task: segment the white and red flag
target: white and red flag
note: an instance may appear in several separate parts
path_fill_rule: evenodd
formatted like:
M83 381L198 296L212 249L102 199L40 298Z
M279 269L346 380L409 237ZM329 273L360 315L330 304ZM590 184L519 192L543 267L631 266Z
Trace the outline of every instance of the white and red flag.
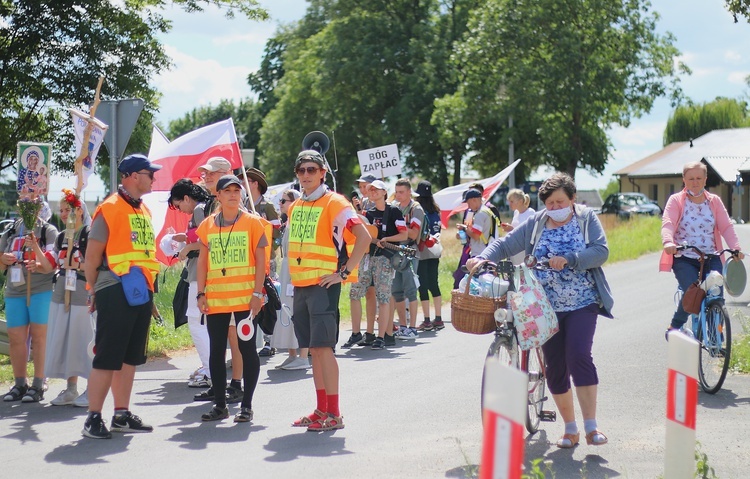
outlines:
M434 198L441 210L441 220L444 227L447 227L449 217L466 209L468 205L462 201L463 194L468 188L469 183L465 183L446 188L434 194ZM520 162L522 160L518 159L510 165L495 175L478 181L485 188L482 197L484 202L490 201L489 200L500 186L509 176Z
M243 166L241 154L234 127L233 120L230 118L198 129L185 134L170 142L159 132L153 135L148 157L152 161L164 167L155 174L155 180L152 187L153 191L169 191L177 180L184 178L189 178L196 182L200 180L199 166L204 165L208 159L218 156L225 158L229 161L234 170Z
M155 180L152 187L153 193L144 196L144 201L152 212L152 217L155 231L157 231L156 244L160 243L165 234L172 232L182 233L186 231L190 216L168 208L167 202L171 188L179 179L188 178L197 183L201 180L198 167L205 164L209 158L220 156L228 160L234 169L243 167L242 159L232 119L231 118L189 132L170 142L158 128L154 126L148 158L152 161L164 167L155 173ZM162 263L169 266L175 263L177 259L168 257L157 247L157 259Z
M86 187L88 183L88 179L94 171L96 163L96 158L103 141L105 135L108 129L108 125L104 124L101 120L92 117L88 114L76 109L69 108L74 129L76 157L80 156L83 145L82 145L86 127L87 127L91 121L92 127L87 147L88 155L83 159L82 166L82 189Z

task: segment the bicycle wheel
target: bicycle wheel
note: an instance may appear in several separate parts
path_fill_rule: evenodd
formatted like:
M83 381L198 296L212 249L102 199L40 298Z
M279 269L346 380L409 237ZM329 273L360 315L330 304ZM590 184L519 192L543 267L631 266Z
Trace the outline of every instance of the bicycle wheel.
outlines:
M519 352L517 344L513 338L509 338L500 334L496 334L494 339L488 350L487 358L497 358L500 363L515 368L519 368ZM483 373L481 391L481 406L482 416L484 416L484 394L486 379L486 370L483 369Z
M731 325L725 309L720 302L713 302L707 307L705 324L700 326L698 332L698 339L700 343L699 358L699 380L701 387L706 393L713 394L719 391L725 380L729 365L731 350Z
M546 398L546 385L544 363L544 358L541 348L536 348L522 353L521 369L527 372L528 376L528 401L526 423L525 423L527 431L532 434L538 431L543 409L543 403Z

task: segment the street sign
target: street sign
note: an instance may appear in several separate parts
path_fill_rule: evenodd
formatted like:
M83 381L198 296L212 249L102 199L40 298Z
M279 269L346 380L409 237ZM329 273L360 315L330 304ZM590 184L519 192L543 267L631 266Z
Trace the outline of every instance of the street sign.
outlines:
M101 101L94 116L110 126L104 137L104 142L110 154L110 191L114 191L117 186L117 165L123 154L140 115L144 107L144 101L139 98Z
M392 144L374 148L358 151L357 153L362 175L366 175L371 174L378 178L401 175L402 169L397 144Z

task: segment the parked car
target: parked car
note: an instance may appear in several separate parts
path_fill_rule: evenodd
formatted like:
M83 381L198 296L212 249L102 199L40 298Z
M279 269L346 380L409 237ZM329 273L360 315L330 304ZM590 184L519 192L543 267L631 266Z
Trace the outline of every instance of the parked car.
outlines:
M602 206L601 211L604 214L616 214L622 217L629 217L633 215L642 214L654 216L662 214L662 210L657 203L649 198L644 193L630 192L625 193L617 193L609 195Z

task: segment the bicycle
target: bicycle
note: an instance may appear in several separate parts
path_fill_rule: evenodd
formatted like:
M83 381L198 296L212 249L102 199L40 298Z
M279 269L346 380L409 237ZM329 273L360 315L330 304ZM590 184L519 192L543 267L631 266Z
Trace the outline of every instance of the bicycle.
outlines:
M520 350L517 339L510 306L503 309L499 309L495 312L496 328L493 341L489 347L487 357L496 358L500 363L518 369L528 375L528 395L525 427L530 434L537 433L541 421L552 422L556 421L556 412L543 410L544 402L549 399L546 395L546 373L543 353L540 347L524 351ZM516 267L509 260L496 263L487 262L479 272L475 272L475 277L484 272L489 272L508 281L509 285L508 292L515 291L513 276ZM535 264L529 266L535 269L550 268L544 263L538 263L534 260ZM482 410L484 410L483 402L485 378L483 371L482 386Z
M695 339L699 342L699 382L704 392L714 394L719 391L725 380L729 365L731 353L731 325L728 314L724 306L723 292L719 286L709 287L707 293L701 304L700 314L690 314L691 328L687 329L683 326L682 331ZM699 254L699 260L702 264L714 257L719 257L727 252L735 256L739 254L738 250L726 249L713 253L705 253L697 247L690 245L682 245L677 247L678 251L690 249ZM675 299L681 300L682 293L679 289ZM724 280L722 276L722 285Z

